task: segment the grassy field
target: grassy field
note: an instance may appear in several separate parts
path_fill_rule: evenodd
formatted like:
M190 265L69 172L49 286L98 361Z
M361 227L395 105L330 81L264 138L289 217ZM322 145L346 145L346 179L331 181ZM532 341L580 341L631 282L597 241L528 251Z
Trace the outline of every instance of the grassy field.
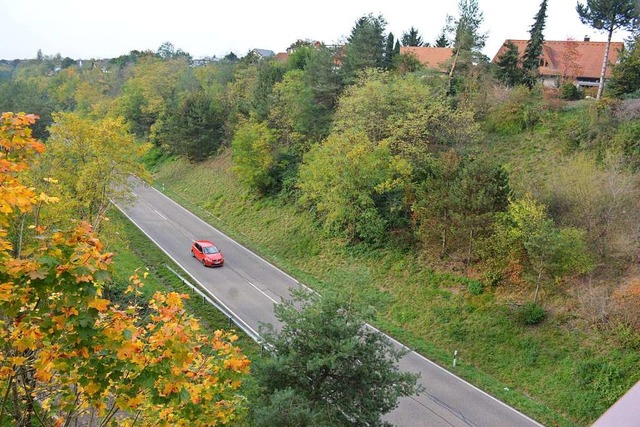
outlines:
M487 288L478 295L469 291L470 283L478 282L451 273L434 271L426 261L411 254L357 247L345 247L342 242L323 237L314 224L310 214L291 206L283 206L279 201L254 198L238 185L230 171L230 158L224 155L197 165L178 160L163 162L156 173L156 186L201 217L321 293L328 288L353 296L374 306L378 313L376 326L457 374L546 425L574 426L590 424L639 378L640 355L637 350L624 348L598 331L578 328L571 310L556 309L540 326L526 327L515 321L513 290ZM454 349L460 354L456 368L451 365ZM546 305L553 306L554 300L549 296Z

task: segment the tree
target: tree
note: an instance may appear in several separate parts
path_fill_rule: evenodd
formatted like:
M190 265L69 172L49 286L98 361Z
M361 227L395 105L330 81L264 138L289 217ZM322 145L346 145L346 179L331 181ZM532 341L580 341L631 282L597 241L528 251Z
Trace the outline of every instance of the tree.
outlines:
M449 94L453 93L453 80L456 69L468 69L472 64L481 62L486 58L481 52L485 45L487 35L479 33L480 27L484 19L478 4L478 0L459 0L458 6L459 14L458 18L448 17L449 24L447 28L449 32L453 33L453 39L454 57L449 74Z
M329 117L334 109L343 87L342 73L336 69L335 64L337 52L333 49L323 46L314 49L307 62L305 68L305 78L314 95L314 99L321 104Z
M468 264L471 260L476 242L488 236L497 213L506 210L510 193L508 177L503 168L489 160L470 157L462 157L453 150L441 153L439 158L431 162L430 172L418 186L416 200L413 205L414 217L417 223L417 238L430 252L434 246L442 258L456 252L460 258L464 257Z
M169 59L163 60L153 56L142 56L130 70L131 76L126 81L122 89L122 94L118 99L118 113L124 117L130 125L133 132L140 137L148 137L151 127L168 106L174 95L176 86L184 74L189 72L189 63L185 58Z
M612 76L607 89L614 97L621 97L624 95L640 91L640 36L636 36L629 48L622 52L620 56L620 60L618 64L613 65L612 72Z
M461 108L453 109L447 99L422 78L414 76L399 76L386 72L371 71L364 74L356 84L348 88L342 96L334 118L333 128L334 132L345 132L351 129L357 129L365 132L369 140L375 143L387 139L391 142L393 153L408 152L435 146L453 146L474 140L479 129L469 112Z
M397 53L395 48L398 43L391 32L387 35L384 54L384 67L382 68L388 69L392 68L394 58ZM398 51L399 53L399 46Z
M384 33L386 25L385 19L381 16L374 16L370 14L359 18L349 35L344 51L343 65L342 67L345 77L345 83L350 84L355 80L357 71L358 72L368 68L382 68L384 65L384 56L386 40Z
M262 395L263 414L272 413L282 407L284 396L290 397L287 407L295 405L297 419L301 418L306 422L299 424L288 418L288 423L277 425L309 425L310 419L315 419L314 425L327 426L382 425L381 416L395 408L400 397L412 395L418 391L416 375L399 371L397 363L402 355L383 334L366 326L363 321L369 313L352 302L347 302L335 296L319 297L305 290L295 290L292 299L274 306L276 317L284 324L279 332L269 324L263 336L274 356L255 364L255 376L263 390ZM284 412L278 421L289 415ZM258 425L267 425L264 420Z
M546 22L547 0L542 0L539 10L535 17L535 21L530 30L530 36L524 53L522 66L524 71L524 80L528 87L532 88L535 84L537 80L540 57L543 51L544 39L544 33L543 33Z
M511 202L506 212L499 217L495 233L488 246L493 253L487 261L500 265L501 274L525 274L525 281L535 284L533 303L537 302L540 290L550 283L556 283L566 276L585 273L591 270L595 265L586 244L584 231L569 227L557 228L552 219L548 216L546 207L535 200L529 195Z
M224 59L231 62L235 62L239 60L239 59L235 53L231 52L230 53L224 56Z
M224 119L220 105L215 104L202 88L180 93L171 108L166 109L152 127L151 140L171 153L185 156L192 161L202 161L215 152L222 144Z
M179 59L181 58L187 60L188 62L191 61L191 55L181 49L176 50L173 44L169 42L165 42L158 48L157 55L158 57L165 60L175 59Z
M388 200L395 200L402 197L404 187L411 171L406 161L392 155L388 142L372 143L363 132L348 131L330 135L322 144L314 146L305 156L299 172L298 186L301 191L300 204L315 211L324 227L329 233L343 237L350 243L363 242L378 244L384 241L389 230L389 208L386 204Z
M281 80L286 70L278 61L260 61L257 65L257 76L253 93L251 105L251 110L258 120L263 121L267 121L271 105L272 97L271 97L274 85Z
M424 42L417 29L412 26L408 31L403 33L401 40L403 46L413 46L415 47L428 46L428 43L424 43Z
M71 217L80 219L91 224L97 231L112 200L122 200L128 196L127 181L130 174L146 177L146 173L138 158L148 149L147 145L137 144L121 119L108 118L98 121L81 117L74 113L54 113L54 123L50 129L50 137L47 143L48 150L44 157L41 173L43 177L50 177L55 175L57 182L50 184L50 191L66 201L63 207L67 214L63 215L59 210L56 215L66 218Z
M509 86L515 86L521 83L523 79L523 71L519 64L519 54L517 46L513 42L509 41L505 44L506 49L498 58L497 64L498 68L496 74L499 80Z
M637 8L637 0L587 0L585 4L578 2L576 8L578 14L582 23L600 31L605 31L607 34L607 41L603 59L597 95L597 99L601 99L605 83L606 70L608 65L610 45L613 34L616 30L621 29L629 30L633 29L639 17L640 12Z
M434 43L435 47L449 47L450 43L447 36L446 28L444 29L443 29L439 36Z
M276 165L277 152L276 141L272 131L267 126L265 122L258 122L254 119L250 119L239 126L234 136L232 143L232 155L234 163L233 171L237 175L239 180L261 194L265 193L274 185L273 170Z
M33 135L38 139L47 139L49 134L47 128L53 121L51 116L52 112L62 108L55 104L54 100L47 96L46 90L39 89L37 85L31 84L21 80L10 80L0 82L0 112L9 111L17 111L30 112L41 118L32 127Z
M84 424L91 419L103 426L112 424L149 426L190 425L199 426L228 423L241 417L244 400L237 393L242 378L248 371L249 362L233 344L237 337L221 330L208 337L199 332L199 322L184 311L183 304L184 295L156 293L148 305L148 316L144 316L139 304L121 308L103 297L114 255L105 251L87 223L65 224L50 228L41 222L34 222L39 208L56 204L57 200L23 182L25 172L36 163L45 146L32 138L28 128L36 117L3 113L0 124L0 144L4 150L0 158L0 311L0 418L3 425L29 426L72 425ZM143 282L134 273L128 293L139 294ZM17 229L11 228L16 216L28 216L27 224ZM22 245L15 248L7 238L11 234L21 234Z

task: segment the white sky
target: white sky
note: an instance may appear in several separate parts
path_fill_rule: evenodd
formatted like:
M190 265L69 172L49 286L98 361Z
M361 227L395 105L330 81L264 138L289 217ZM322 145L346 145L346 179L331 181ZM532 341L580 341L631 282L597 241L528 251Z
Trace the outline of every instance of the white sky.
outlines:
M387 28L397 39L412 26L417 28L424 40L433 43L443 28L447 14L457 16L458 0L422 1L392 0L326 0L322 1L262 0L190 0L184 1L144 0L0 0L0 59L20 59L35 58L39 48L46 55L60 54L74 59L109 58L126 54L133 50L155 50L166 41L196 57L213 56L221 57L232 51L242 57L251 49L258 48L282 52L298 39L318 40L330 44L345 40L358 18L369 13L383 16L387 22ZM505 39L527 39L541 0L478 0L484 19L482 31L489 34L484 52L491 59ZM575 10L576 0L548 0L545 40L583 39L586 34L594 41L606 41L606 35L581 24ZM619 32L613 35L615 41L623 41L626 34Z

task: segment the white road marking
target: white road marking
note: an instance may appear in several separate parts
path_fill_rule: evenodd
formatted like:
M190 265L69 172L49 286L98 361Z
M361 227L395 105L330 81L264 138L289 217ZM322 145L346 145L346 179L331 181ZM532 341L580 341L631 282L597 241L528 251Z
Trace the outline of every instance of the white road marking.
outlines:
M159 212L155 209L153 209L162 219L166 220L168 219Z

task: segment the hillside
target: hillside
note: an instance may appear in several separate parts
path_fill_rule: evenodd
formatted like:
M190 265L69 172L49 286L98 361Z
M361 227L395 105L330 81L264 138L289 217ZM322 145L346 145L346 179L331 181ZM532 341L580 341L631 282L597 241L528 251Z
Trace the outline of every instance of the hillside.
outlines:
M587 425L597 417L622 393L640 378L635 368L640 361L637 347L629 347L607 332L591 328L577 316L569 294L552 295L546 303L552 314L541 324L531 327L514 322L523 290L495 288L442 267L435 268L423 257L388 249L372 250L363 246L345 247L341 241L323 237L309 213L284 205L277 200L256 199L239 186L231 170L230 156L226 154L196 165L180 160L171 160L162 164L155 175L156 186L231 235L320 292L328 288L339 289L344 295L353 295L375 306L378 311L378 326L425 355L526 413L548 425ZM458 350L461 362L454 368L450 365L452 350ZM475 286L484 288L484 292L474 292Z

